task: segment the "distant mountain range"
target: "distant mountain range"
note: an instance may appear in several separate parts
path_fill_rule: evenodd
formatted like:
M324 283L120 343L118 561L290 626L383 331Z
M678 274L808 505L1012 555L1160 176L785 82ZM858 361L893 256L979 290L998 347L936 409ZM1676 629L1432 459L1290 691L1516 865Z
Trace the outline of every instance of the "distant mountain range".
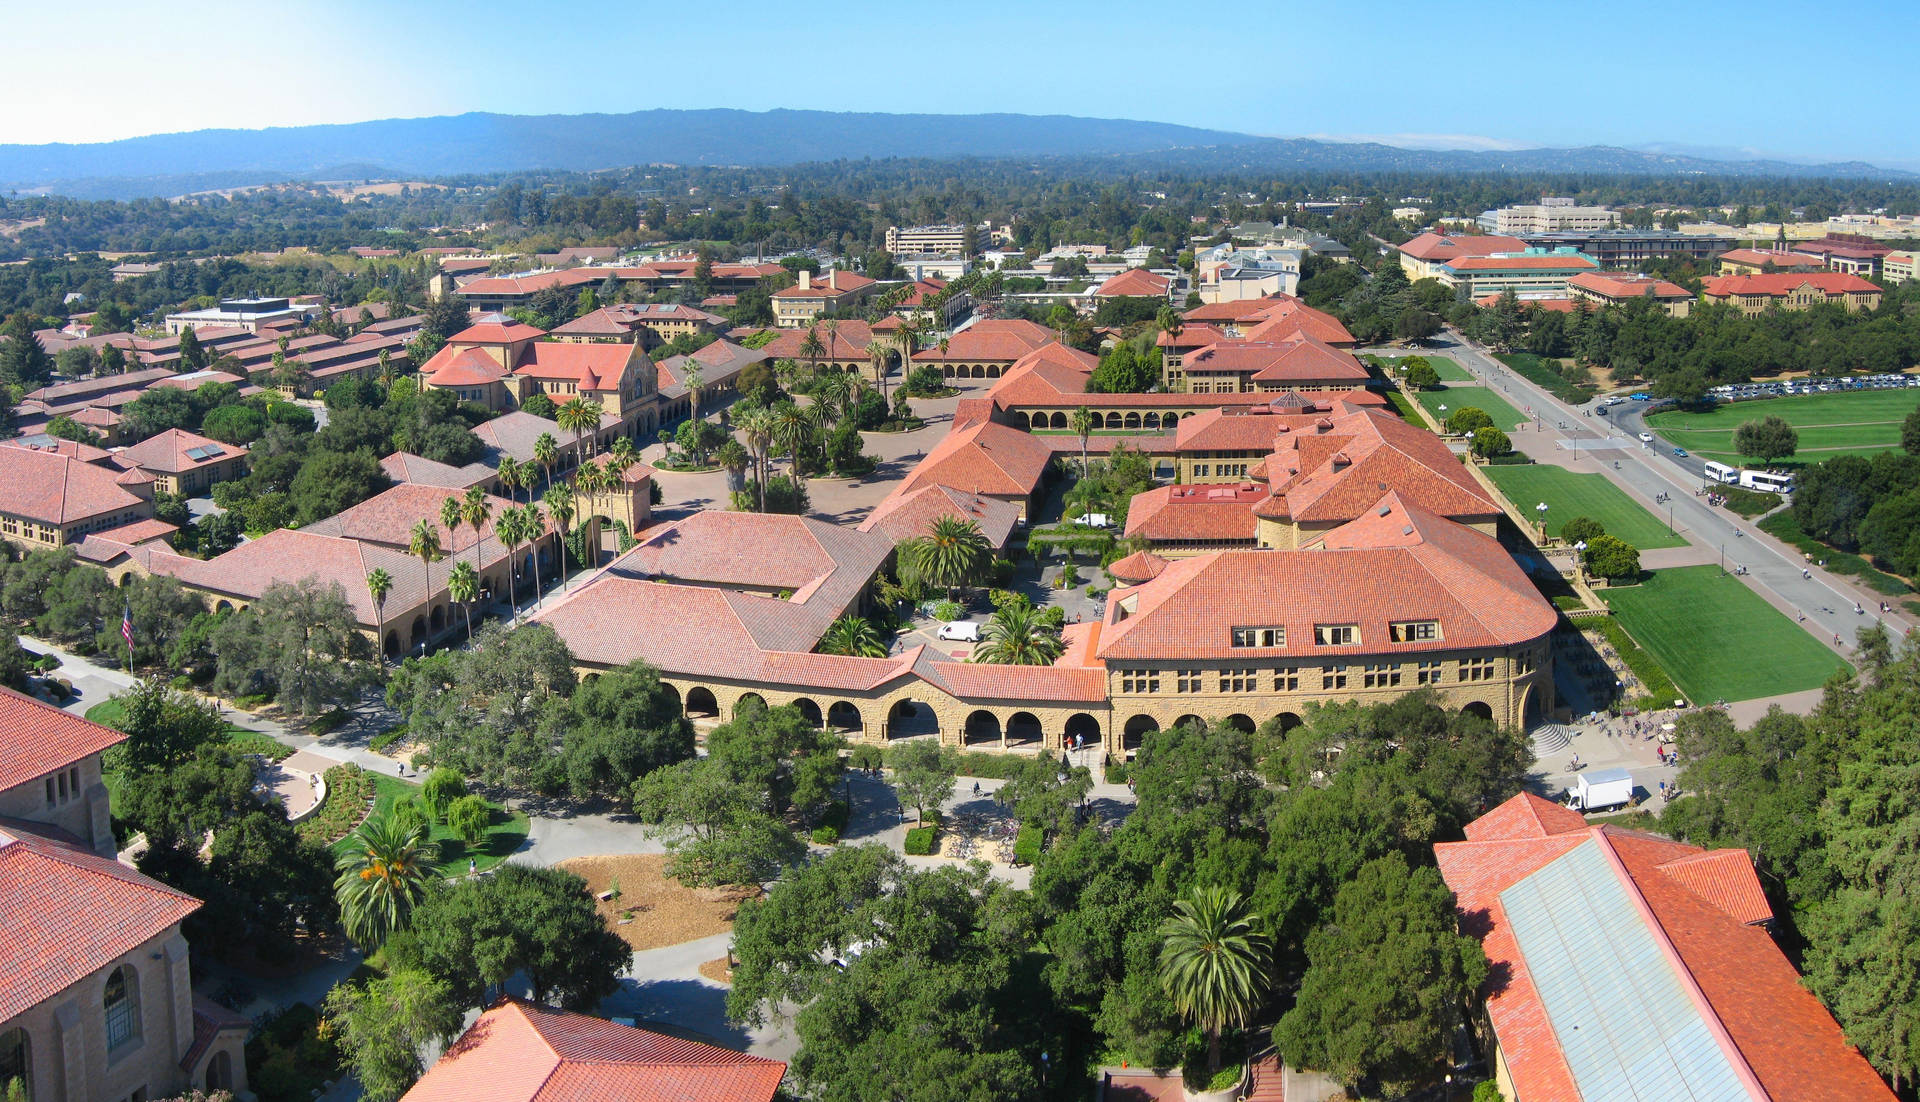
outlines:
M864 158L1034 158L1111 156L1151 164L1290 170L1691 174L1910 179L1916 174L1859 163L1805 164L1774 160L1721 160L1653 149L1598 147L1485 152L1412 150L1379 144L1272 138L1143 121L1009 114L941 115L711 109L645 111L623 114L521 116L485 113L258 130L206 130L91 144L0 145L0 187L26 192L128 198L304 179L412 178L532 170L588 171L644 164L776 165Z

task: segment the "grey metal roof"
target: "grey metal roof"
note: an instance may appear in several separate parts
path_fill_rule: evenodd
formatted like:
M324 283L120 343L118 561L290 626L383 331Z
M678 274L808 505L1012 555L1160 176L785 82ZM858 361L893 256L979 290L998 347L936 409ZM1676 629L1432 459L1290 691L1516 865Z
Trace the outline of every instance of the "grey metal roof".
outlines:
M1751 1093L1720 1044L1637 906L1628 886L1602 853L1600 841L1589 839L1501 893L1502 905L1561 1050L1583 1099L1636 1102L1729 1102L1763 1096Z

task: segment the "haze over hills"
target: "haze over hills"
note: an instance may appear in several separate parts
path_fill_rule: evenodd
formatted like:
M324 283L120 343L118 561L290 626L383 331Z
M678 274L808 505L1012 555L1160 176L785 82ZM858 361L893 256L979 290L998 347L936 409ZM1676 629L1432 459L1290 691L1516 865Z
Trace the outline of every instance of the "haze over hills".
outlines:
M20 191L98 198L130 198L303 179L428 177L533 170L588 171L652 163L767 166L857 158L990 158L1115 157L1152 165L1280 170L1697 174L1901 179L1915 174L1856 162L1808 164L1779 160L1721 160L1652 148L1599 147L1481 151L1403 149L1376 143L1273 138L1145 121L1011 114L943 115L711 109L599 114L523 116L484 113L259 130L206 130L90 144L0 145L0 186Z

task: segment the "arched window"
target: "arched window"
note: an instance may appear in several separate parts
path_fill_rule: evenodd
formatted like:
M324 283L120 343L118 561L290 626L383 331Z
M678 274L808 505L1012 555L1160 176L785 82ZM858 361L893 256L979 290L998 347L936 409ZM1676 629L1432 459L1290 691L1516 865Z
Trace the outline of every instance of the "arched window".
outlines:
M103 1000L107 1047L110 1052L138 1039L139 1027L137 980L129 966L122 965L111 973L106 982Z
M9 1085L17 1080L22 1084L27 1098L31 1099L33 1087L30 1044L24 1029L17 1028L0 1033L0 1096L4 1096Z

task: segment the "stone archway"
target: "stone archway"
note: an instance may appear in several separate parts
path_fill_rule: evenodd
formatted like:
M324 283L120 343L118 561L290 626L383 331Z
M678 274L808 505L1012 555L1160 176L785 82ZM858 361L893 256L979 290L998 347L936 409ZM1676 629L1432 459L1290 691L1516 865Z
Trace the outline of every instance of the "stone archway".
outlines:
M1069 422L1066 414L1061 411L1054 411L1049 418L1049 427L1053 429L1065 429L1069 428Z
M1303 725L1305 720L1298 714L1293 712L1283 712L1274 717L1274 721L1278 724L1279 730L1283 734Z
M1481 701L1471 701L1460 710L1467 714L1474 715L1491 722L1494 718L1491 706Z
M932 736L937 738L940 733L938 716L929 704L911 699L903 699L895 703L889 710L886 723L886 740L891 741L898 739Z
M1043 726L1037 716L1030 712L1023 711L1015 713L1007 719L1005 730L1005 745L1009 747L1040 744L1044 738Z
M703 686L695 686L687 691L684 707L685 714L690 717L709 718L717 718L719 714L717 699L711 690Z
M741 694L735 701L733 708L733 716L737 720L744 711L751 709L766 710L768 706L766 700L759 693L747 692Z
M401 656L401 641L397 631L390 629L385 633L382 647L383 653L388 659L395 659Z
M964 724L962 743L967 746L990 743L998 744L1002 742L1003 732L999 718L990 711L980 709L969 713Z
M1071 745L1077 737L1082 748L1101 746L1102 739L1101 726L1096 718L1086 713L1082 712L1074 714L1067 719L1063 733L1065 745Z
M1206 725L1205 721L1197 715L1189 713L1181 716L1174 722L1173 727L1185 727L1195 730L1204 729Z
M1160 730L1158 722L1150 716L1142 714L1131 717L1126 721L1122 733L1122 752L1129 757L1138 751L1142 745L1146 735Z
M444 630L447 606L441 605L433 607L428 626L430 635L438 635Z
M832 703L829 707L827 714L828 725L836 730L853 734L864 733L864 723L862 715L858 707L845 700Z
M424 646L429 636L427 623L423 616L416 614L411 623L409 649L413 650Z
M816 728L824 726L824 717L818 704L811 699L802 697L794 701L793 706L797 709L810 725Z
M680 691L673 684L663 681L660 683L663 691L672 701L675 708L682 708L682 699Z
M1142 428L1142 420L1140 414L1136 412L1128 412L1123 419L1123 426L1127 429L1136 430Z
M1256 729L1256 725L1250 716L1243 713L1233 713L1224 718L1223 724L1245 733L1252 734Z

